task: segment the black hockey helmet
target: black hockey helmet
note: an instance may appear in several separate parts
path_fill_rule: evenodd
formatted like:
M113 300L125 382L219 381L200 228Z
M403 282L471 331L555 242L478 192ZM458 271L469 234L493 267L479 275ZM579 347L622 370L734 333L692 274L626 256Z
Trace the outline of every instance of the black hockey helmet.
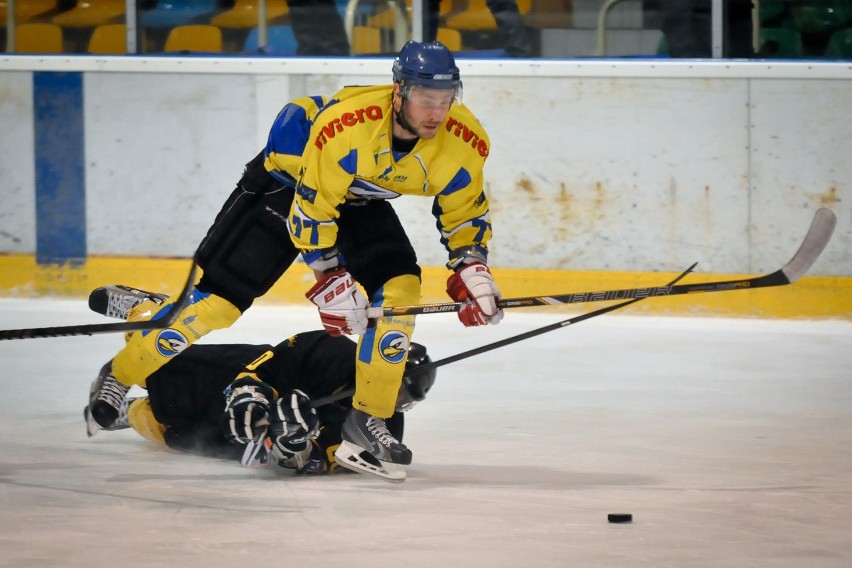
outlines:
M403 377L396 404L396 411L403 412L411 409L419 402L425 399L426 395L434 384L436 376L436 368L423 372L413 372L420 366L431 362L424 345L411 342L409 352Z

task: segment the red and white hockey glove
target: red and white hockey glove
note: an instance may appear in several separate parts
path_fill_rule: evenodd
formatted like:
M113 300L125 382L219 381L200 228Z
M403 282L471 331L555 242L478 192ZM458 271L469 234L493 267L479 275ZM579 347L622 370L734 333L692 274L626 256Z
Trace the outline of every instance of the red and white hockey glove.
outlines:
M503 310L498 307L496 302L501 297L493 277L486 265L480 261L459 267L447 280L447 293L455 301L464 303L457 315L464 326L475 326L489 324L497 324L503 319Z
M345 268L341 267L327 273L306 293L306 297L318 307L321 320L327 333L333 336L339 336L343 334L361 335L365 333L368 327L367 309L368 301L362 292L355 286L355 281Z

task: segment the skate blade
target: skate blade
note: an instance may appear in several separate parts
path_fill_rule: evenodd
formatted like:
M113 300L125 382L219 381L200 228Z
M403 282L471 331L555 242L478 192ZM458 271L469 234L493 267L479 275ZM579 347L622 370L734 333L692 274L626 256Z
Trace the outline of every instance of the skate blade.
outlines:
M406 478L406 470L404 466L384 461L378 460L361 448L344 440L334 454L336 463L340 466L355 472L371 474L391 483L403 483Z
M96 422L89 411L89 406L84 407L84 417L86 424L87 437L91 438L101 429L100 425Z

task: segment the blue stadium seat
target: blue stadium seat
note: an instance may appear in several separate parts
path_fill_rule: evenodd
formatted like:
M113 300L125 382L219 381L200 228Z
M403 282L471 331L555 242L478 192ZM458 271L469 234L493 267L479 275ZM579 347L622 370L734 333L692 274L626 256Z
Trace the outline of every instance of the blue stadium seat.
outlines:
M206 24L212 16L221 11L218 0L159 0L154 8L139 11L141 23L144 27L157 28L168 28L195 23Z
M259 36L258 33L258 28L252 28L247 37L244 47L244 51L251 52L261 51L268 53L282 55L296 55L298 46L292 27L288 25L267 26L267 45L263 46L258 45Z

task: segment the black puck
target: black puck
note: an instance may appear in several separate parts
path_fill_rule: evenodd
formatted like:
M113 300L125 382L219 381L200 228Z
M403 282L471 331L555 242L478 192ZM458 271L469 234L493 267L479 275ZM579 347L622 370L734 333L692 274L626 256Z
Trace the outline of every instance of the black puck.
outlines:
M632 514L626 513L611 513L607 515L608 522L613 523L631 523L633 519Z

